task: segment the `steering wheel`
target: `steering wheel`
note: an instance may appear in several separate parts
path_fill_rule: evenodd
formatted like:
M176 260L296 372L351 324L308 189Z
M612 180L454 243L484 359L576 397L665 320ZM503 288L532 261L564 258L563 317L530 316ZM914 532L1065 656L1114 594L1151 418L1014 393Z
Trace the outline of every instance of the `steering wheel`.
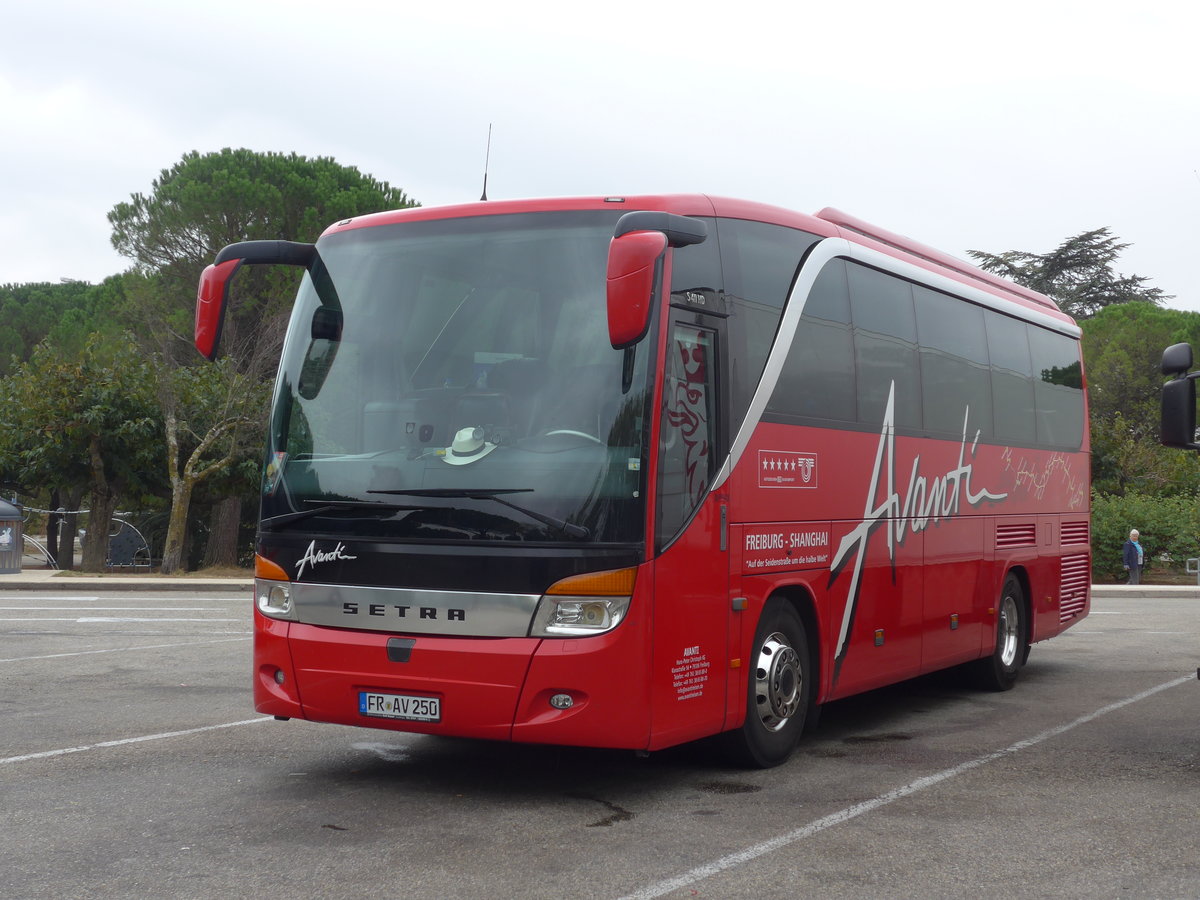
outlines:
M572 429L554 429L543 432L543 436L564 435L568 435L583 438L598 444L605 443L597 437L584 432Z

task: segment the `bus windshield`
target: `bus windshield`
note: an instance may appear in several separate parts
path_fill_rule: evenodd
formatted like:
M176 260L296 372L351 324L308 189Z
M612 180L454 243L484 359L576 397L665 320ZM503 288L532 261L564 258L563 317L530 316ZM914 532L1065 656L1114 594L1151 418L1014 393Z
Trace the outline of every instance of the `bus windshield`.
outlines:
M274 402L263 490L262 528L283 530L302 520L307 531L369 538L436 541L637 542L644 536L643 479L651 340L625 352L612 349L606 336L605 257L618 213L577 211L471 217L365 227L332 233L318 243L319 260L304 277L285 342Z

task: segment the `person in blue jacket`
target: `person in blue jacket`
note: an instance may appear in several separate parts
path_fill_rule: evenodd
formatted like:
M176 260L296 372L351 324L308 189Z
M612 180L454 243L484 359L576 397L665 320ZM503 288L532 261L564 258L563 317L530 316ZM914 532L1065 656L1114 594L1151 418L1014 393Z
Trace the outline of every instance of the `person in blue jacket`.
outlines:
M1140 576L1144 563L1144 552L1139 540L1139 532L1135 529L1130 532L1128 540L1123 544L1123 565L1129 576L1129 584L1135 585L1140 584Z

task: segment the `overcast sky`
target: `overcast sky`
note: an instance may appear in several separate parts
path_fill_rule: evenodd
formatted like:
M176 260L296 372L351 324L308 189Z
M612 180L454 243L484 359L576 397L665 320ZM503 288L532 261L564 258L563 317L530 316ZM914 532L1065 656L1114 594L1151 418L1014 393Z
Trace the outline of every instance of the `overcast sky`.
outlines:
M695 192L745 198L812 212L830 205L958 256L970 249L1048 251L1070 236L1105 225L1129 244L1117 267L1173 294L1172 307L1200 310L1200 5L1180 2L875 2L626 2L423 2L356 0L171 0L39 0L6 8L0 48L0 283L103 279L130 266L112 250L106 214L189 152L232 147L330 157L401 188L425 206L479 199L489 122L493 127L488 195L493 199L560 195Z

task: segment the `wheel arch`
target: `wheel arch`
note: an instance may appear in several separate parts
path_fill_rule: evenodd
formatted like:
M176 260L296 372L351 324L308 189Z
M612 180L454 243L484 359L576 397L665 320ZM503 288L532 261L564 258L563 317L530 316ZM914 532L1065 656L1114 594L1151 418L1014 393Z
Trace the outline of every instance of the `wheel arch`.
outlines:
M814 704L820 704L824 699L825 694L822 676L824 669L821 651L821 625L817 613L817 607L814 595L806 585L795 583L775 587L768 595L763 605L763 613L772 602L784 603L792 607L804 625L809 652L810 664L813 670L810 674L816 690L812 693Z

